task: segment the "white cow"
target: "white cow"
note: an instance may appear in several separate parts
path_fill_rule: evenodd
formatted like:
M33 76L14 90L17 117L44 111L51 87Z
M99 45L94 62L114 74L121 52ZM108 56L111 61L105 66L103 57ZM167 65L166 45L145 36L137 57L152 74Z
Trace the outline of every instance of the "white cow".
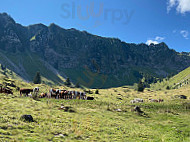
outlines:
M144 101L145 100L138 98L134 98L136 99L129 101L132 103L143 103Z

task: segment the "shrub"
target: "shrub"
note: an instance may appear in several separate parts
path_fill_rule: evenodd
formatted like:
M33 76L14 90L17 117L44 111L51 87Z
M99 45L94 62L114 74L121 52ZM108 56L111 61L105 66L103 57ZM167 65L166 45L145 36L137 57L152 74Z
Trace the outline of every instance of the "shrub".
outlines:
M99 94L99 90L97 89L96 88L95 94Z
M71 84L70 80L71 79L67 78L64 84L67 86L70 86Z
M143 92L145 88L144 89L144 84L140 81L138 84L138 89L136 89L140 92Z
M165 88L168 90L170 90L170 87L168 86Z
M40 72L37 72L34 78L33 83L36 84L41 84L41 77Z
M80 88L80 87L79 83L76 83L75 88Z

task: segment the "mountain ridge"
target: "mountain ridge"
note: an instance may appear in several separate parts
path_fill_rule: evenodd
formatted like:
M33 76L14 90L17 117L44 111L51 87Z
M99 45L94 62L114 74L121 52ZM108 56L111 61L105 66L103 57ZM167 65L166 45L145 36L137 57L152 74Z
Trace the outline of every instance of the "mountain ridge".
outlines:
M37 71L41 72L42 76L58 84L62 84L64 81L57 76L69 77L74 83L81 84L91 88L103 88L116 87L124 85L131 85L139 81L142 77L142 73L147 73L153 76L160 77L165 77L169 74L173 73L177 73L190 66L190 56L185 55L175 51L175 50L169 48L164 42L156 45L152 44L150 45L142 44L126 43L116 38L106 38L90 34L85 31L79 31L75 29L65 29L53 23L48 26L41 24L36 24L27 26L23 26L17 23L7 14L0 14L0 50L4 57L0 56L0 63L6 63L9 68L14 71L26 80L32 81L33 77Z

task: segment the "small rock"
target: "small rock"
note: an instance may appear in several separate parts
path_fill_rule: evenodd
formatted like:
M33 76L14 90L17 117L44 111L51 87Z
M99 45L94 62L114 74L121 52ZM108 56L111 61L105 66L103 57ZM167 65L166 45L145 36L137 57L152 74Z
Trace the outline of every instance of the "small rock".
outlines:
M176 95L173 97L177 98L182 99L187 99L187 96L183 95Z
M145 113L139 108L141 107L137 106L134 108L134 112L135 111L139 113Z
M118 98L116 99L123 100L122 98Z
M21 120L29 122L34 122L33 117L30 115L22 115L21 118Z
M123 111L121 109L117 109L114 111L121 112Z

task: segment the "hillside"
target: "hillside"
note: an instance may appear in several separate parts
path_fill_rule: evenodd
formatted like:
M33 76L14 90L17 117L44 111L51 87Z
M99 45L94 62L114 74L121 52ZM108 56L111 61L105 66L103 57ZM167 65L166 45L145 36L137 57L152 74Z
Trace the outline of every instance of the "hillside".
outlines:
M64 29L55 24L51 24L49 27L42 24L36 24L25 27L17 23L6 13L2 13L0 16L0 63L5 65L23 78L28 81L32 81L36 72L39 70L45 81L46 79L49 84L62 84L64 80L63 78L69 77L72 82L81 84L90 88L103 88L116 87L124 85L132 85L137 82L142 78L142 73L157 77L165 77L169 74L174 73L174 75L190 65L190 56L185 54L181 54L169 48L164 42L156 45L152 44L149 46L145 44L131 44L123 42L121 40L114 38L106 38L90 34L84 31L79 31L75 29Z
M190 67L188 67L188 68L184 70L176 75L170 78L167 78L165 79L161 82L155 83L157 84L152 84L152 86L151 87L155 89L167 89L165 88L172 89L176 89L181 88L181 87L190 85Z
M151 141L171 141L173 142L186 141L190 140L189 134L190 130L190 118L189 120L190 109L189 100L175 99L174 95L182 94L190 97L189 93L190 89L186 90L181 89L164 91L149 91L147 90L143 93L138 93L132 89L119 87L121 88L102 89L98 90L100 94L88 94L86 95L95 97L95 100L91 101L83 100L78 100L50 99L44 98L37 101L27 97L19 97L19 92L14 91L14 95L0 94L0 104L1 108L0 115L0 141L34 141L38 142L45 141L114 141L128 141L132 142ZM34 119L34 122L25 122L19 118L25 114L32 115ZM144 116L133 111L135 105L140 106L145 113ZM131 104L129 101L135 98L142 98L145 103ZM68 112L60 109L61 105L72 107L73 112ZM162 103L149 102L149 98L158 99L165 99ZM40 86L40 93L47 89L48 86ZM77 88L69 88L69 90L75 89Z

